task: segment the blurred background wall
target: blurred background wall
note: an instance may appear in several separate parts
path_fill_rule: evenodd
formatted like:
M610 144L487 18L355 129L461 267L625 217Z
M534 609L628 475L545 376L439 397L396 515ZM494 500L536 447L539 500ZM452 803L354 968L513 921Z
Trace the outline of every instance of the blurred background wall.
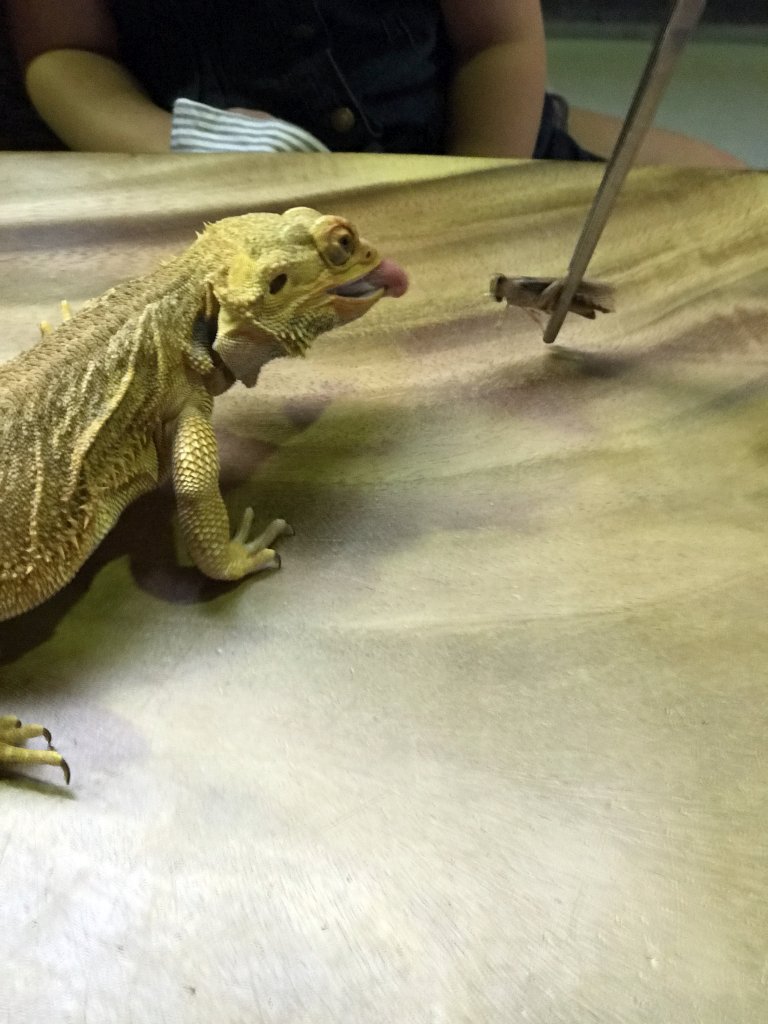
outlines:
M687 49L664 98L655 122L658 126L695 135L729 151L754 167L768 167L768 0L709 0L695 37ZM661 0L542 0L547 29L550 87L566 96L571 104L624 117L658 27L671 7Z

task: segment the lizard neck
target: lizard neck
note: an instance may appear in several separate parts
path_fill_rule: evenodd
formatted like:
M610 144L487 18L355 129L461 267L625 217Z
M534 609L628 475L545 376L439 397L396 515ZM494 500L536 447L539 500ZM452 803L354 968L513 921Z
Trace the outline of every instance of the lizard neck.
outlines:
M217 319L217 332L212 346L213 354L218 358L229 373L249 388L255 386L262 368L269 362L286 354L284 349L274 337L267 332L251 326L246 327L230 318L226 310L220 308Z

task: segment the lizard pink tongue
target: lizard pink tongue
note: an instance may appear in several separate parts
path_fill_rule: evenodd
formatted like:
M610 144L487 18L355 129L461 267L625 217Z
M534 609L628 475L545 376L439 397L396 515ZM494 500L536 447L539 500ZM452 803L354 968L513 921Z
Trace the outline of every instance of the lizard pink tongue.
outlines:
M408 277L404 270L394 261L384 258L379 265L367 275L366 280L376 287L384 287L388 296L396 298L402 296L408 289Z

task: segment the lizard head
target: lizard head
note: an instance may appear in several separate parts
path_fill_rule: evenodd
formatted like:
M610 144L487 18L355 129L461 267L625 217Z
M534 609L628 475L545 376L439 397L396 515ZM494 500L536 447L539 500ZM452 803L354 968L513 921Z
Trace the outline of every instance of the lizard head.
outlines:
M309 208L298 207L281 214L254 214L228 219L209 226L203 238L210 236L221 241L220 251L230 255L208 279L210 312L218 318L214 350L232 374L248 386L253 386L264 363L279 355L304 355L312 341L321 333L360 317L386 295L398 297L408 289L405 272L392 261L381 258L374 247L360 237L351 223L343 217L323 215Z

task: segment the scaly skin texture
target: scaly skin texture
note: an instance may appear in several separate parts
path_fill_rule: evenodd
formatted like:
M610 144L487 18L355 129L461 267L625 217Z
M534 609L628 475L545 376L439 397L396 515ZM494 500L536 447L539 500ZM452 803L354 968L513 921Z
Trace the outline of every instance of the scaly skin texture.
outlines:
M401 270L385 263L347 220L299 207L282 214L255 213L209 224L191 247L149 275L120 285L94 300L52 332L46 325L40 344L0 368L0 621L20 614L50 597L70 580L130 502L172 476L183 538L196 565L211 578L230 580L280 565L271 543L290 529L282 519L271 523L259 537L250 538L251 510L233 536L219 486L218 450L211 422L213 398L239 380L252 388L264 363L277 356L303 355L317 335L362 315L389 290L398 295L406 288ZM70 772L42 726L23 726L14 716L0 716L0 764L55 764ZM24 741L43 735L50 749L25 749ZM328 291L341 287L351 295ZM364 284L348 285L366 275Z

